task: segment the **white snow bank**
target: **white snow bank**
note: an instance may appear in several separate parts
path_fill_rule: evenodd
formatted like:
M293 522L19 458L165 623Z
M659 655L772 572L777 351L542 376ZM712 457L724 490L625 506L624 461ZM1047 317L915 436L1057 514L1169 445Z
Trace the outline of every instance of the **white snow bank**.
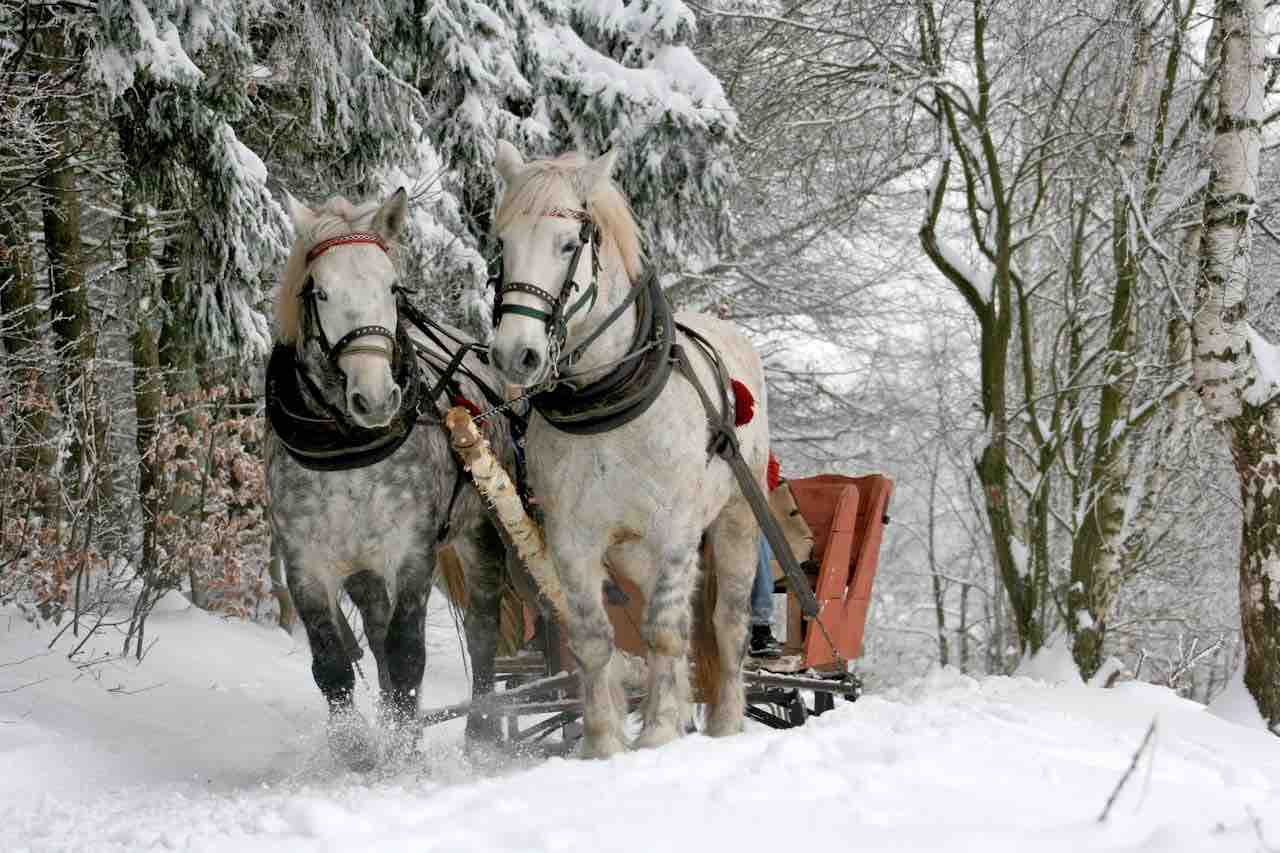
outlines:
M1039 651L1033 654L1026 653L1016 670L1016 675L1045 682L1051 685L1079 686L1083 684L1081 676L1073 658L1070 644L1064 635L1059 634L1049 639Z
M1234 673L1223 692L1213 699L1208 706L1208 712L1220 718L1256 730L1264 732L1269 731L1268 725L1262 716L1255 700L1246 687L1244 681L1244 669L1242 664Z
M53 680L0 695L0 850L397 851L586 851L855 849L861 851L1253 851L1280 847L1280 739L1225 722L1163 688L1129 682L1111 690L1046 684L1026 678L974 679L949 669L860 700L788 732L757 730L719 742L696 735L657 751L626 754L610 761L551 760L493 773L467 769L458 757L456 728L428 746L423 763L362 777L333 769L319 737L320 703L310 679L305 650L280 633L184 611L154 617L157 644L140 667L113 663L77 681L56 654L0 668L0 692L39 676L57 674ZM448 701L465 690L451 624L437 608L426 702ZM1155 740L1102 826L1097 818L1153 718L1160 720ZM42 647L44 637L0 621L0 664L11 663ZM106 692L118 680L131 689L165 682L148 693L125 696Z
M1247 402L1255 406L1263 406L1273 398L1280 390L1280 348L1270 343L1251 327L1247 327L1247 336L1257 369L1256 381L1245 389L1244 395Z

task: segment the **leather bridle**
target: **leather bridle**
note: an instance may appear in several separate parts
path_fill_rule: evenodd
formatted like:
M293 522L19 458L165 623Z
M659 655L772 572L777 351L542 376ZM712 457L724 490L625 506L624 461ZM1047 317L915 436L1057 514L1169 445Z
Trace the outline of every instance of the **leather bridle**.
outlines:
M314 279L309 276L298 295L305 305L304 341L315 339L333 369L346 378L339 364L340 356L360 353L377 355L385 358L394 365L400 355L395 331L379 325L358 326L345 334L333 345L329 342L319 315L317 301L327 301L327 294L315 285ZM388 244L380 235L372 232L354 232L323 240L307 252L306 261L308 266L326 252L336 247L363 244L374 245L389 254ZM352 345L358 339L371 336L385 338L390 344L390 349L378 345L368 344ZM393 288L393 293L400 294L399 286Z
M557 295L529 282L519 281L505 282L500 255L497 273L492 281L495 295L492 321L495 330L504 314L515 314L544 322L550 341L549 349L553 366L566 341L568 322L581 310L591 311L598 299L599 255L599 230L586 210L566 208L553 208L545 212L543 216L574 220L581 223L578 244L570 260ZM582 252L585 246L591 246L591 281L577 300L568 304L579 284L575 278ZM550 311L529 306L505 303L504 296L509 293L524 293L546 302Z

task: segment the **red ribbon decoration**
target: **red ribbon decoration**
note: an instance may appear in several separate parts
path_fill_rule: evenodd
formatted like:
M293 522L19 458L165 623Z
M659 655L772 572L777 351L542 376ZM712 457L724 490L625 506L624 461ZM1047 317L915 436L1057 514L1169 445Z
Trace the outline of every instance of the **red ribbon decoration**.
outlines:
M334 237L322 241L310 249L306 256L306 264L311 264L321 255L330 249L338 246L356 244L367 244L376 245L385 252L389 253L388 245L381 235L371 232L354 232Z

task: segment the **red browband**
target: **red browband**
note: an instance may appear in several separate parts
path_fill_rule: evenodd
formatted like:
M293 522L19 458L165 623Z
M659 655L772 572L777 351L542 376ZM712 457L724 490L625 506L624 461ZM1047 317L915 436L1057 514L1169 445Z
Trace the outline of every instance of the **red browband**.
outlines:
M353 232L348 234L337 236L322 241L309 250L306 256L306 263L310 264L326 251L337 246L356 244L367 244L376 245L384 251L390 253L386 242L380 235L370 232Z
M581 210L555 207L546 211L543 215L549 217L571 219L583 222L590 222L590 215L585 211Z

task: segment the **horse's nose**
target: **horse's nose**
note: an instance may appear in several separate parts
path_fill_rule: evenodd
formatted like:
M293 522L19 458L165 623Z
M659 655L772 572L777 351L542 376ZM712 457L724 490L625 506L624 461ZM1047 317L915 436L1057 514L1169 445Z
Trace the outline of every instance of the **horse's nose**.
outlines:
M360 390L351 390L348 399L349 409L354 419L362 426L374 427L384 425L394 418L400 407L402 396L401 388L394 386L380 402L375 402Z
M536 348L517 343L509 348L491 347L491 356L494 365L505 380L515 385L526 386L541 373L544 362L544 355Z

